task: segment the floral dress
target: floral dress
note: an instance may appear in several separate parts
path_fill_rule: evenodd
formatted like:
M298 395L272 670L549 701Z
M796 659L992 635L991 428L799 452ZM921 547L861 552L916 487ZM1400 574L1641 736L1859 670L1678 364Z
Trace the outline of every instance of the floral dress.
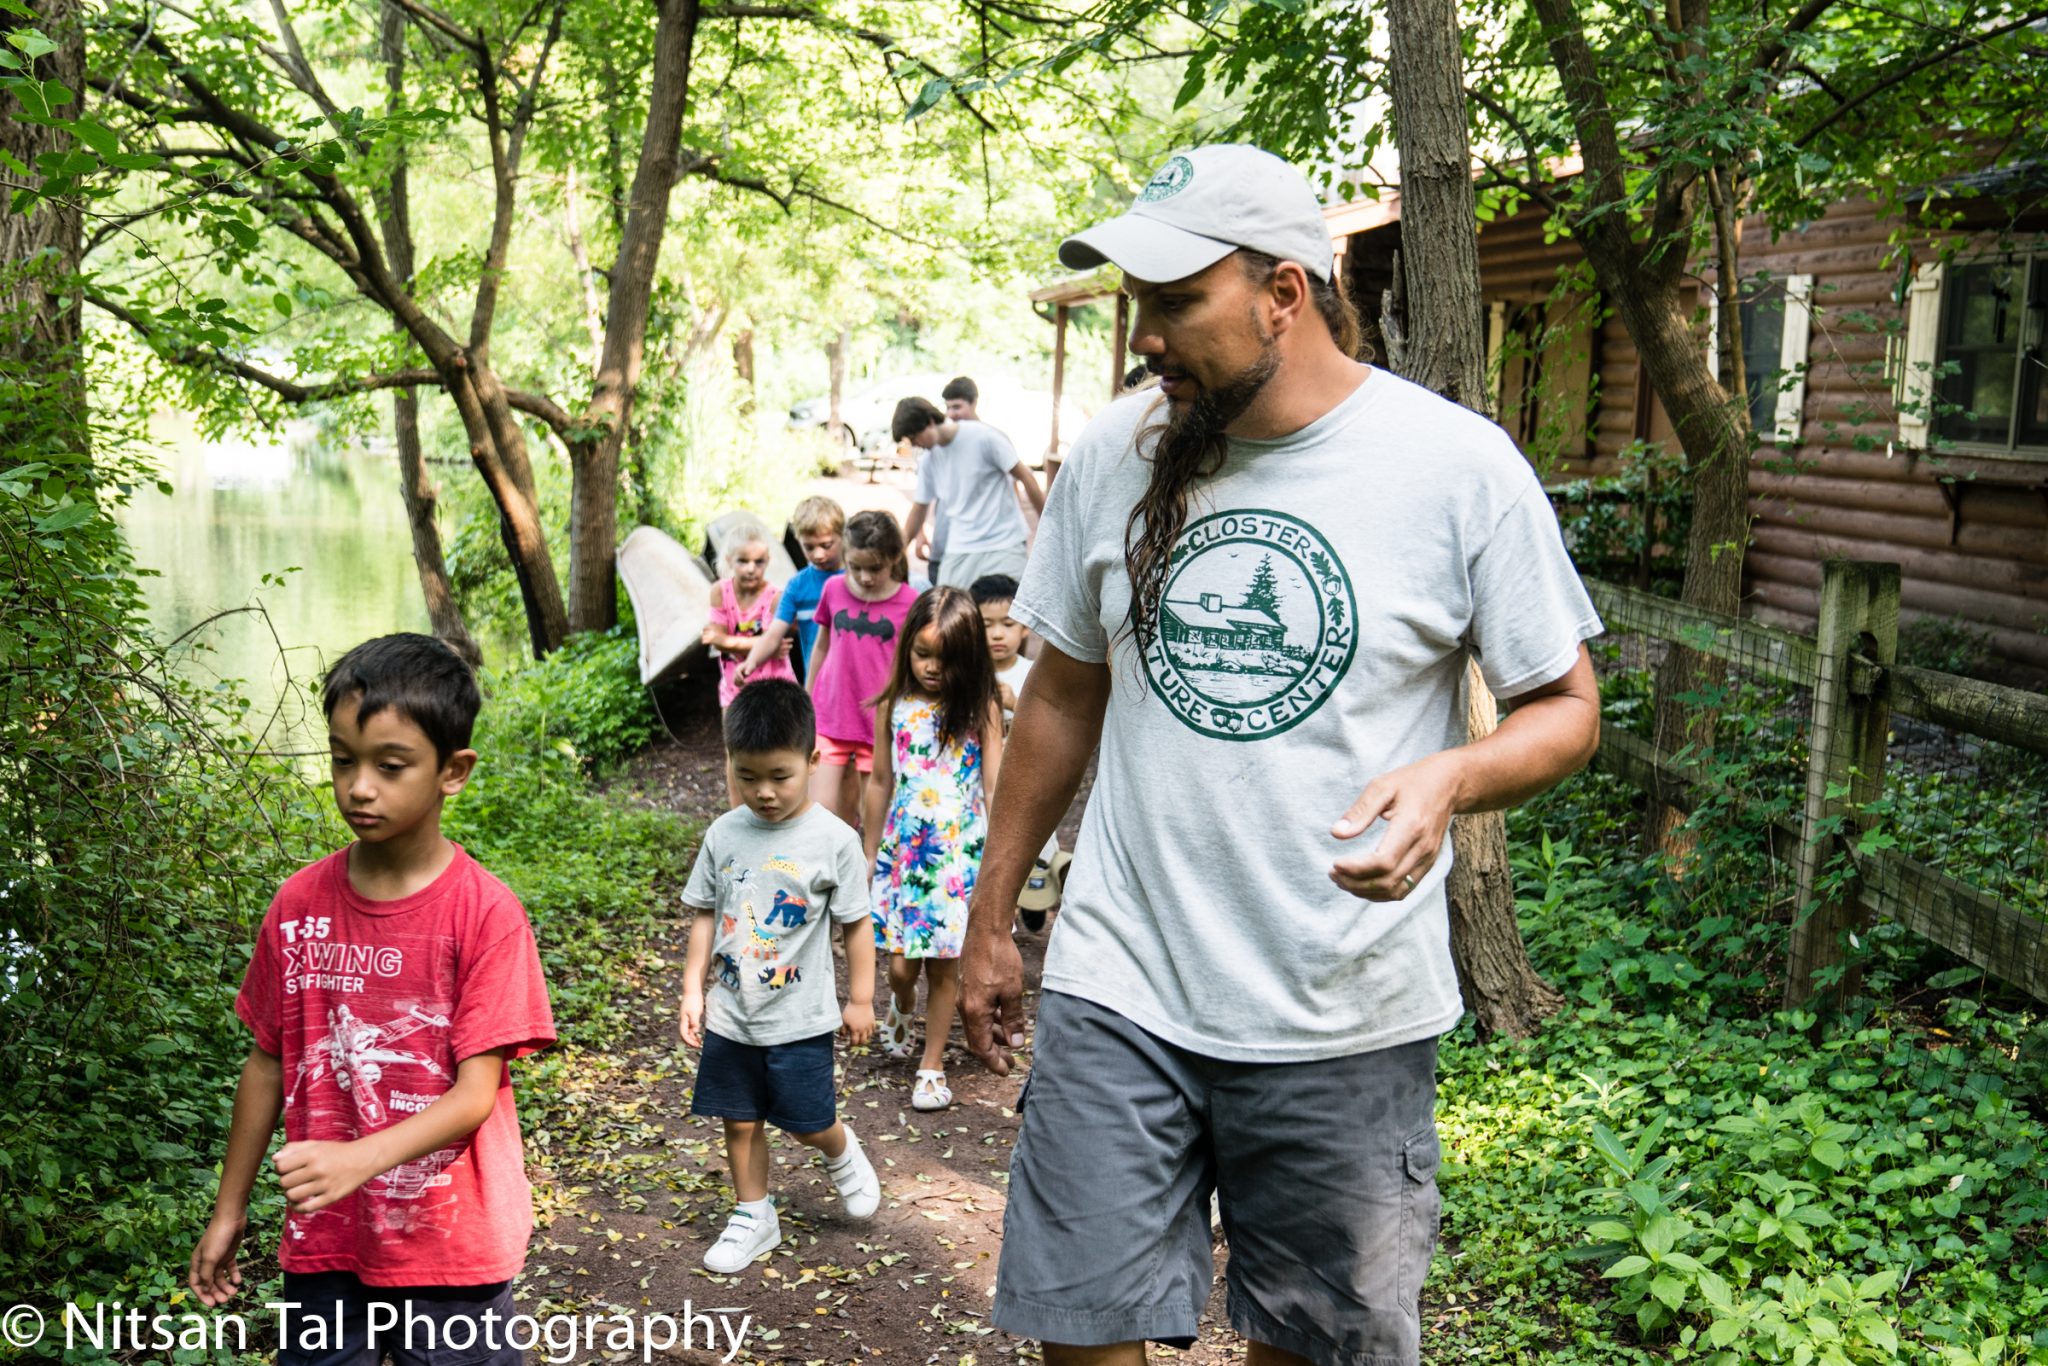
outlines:
M980 741L972 736L940 746L936 703L901 697L893 703L890 719L893 746L894 792L881 835L873 879L873 911L879 948L913 958L957 958L961 955L968 910L985 842L986 816Z

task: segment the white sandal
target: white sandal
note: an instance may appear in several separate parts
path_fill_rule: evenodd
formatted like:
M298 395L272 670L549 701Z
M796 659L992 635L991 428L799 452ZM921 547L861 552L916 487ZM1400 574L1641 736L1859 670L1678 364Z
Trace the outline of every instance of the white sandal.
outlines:
M914 1110L927 1112L949 1108L953 1102L953 1095L946 1083L946 1074L941 1070L927 1070L921 1069L917 1071L911 1104Z
M914 1054L914 1016L899 1011L892 993L882 1027L878 1033L878 1041L887 1055L892 1058L907 1059Z

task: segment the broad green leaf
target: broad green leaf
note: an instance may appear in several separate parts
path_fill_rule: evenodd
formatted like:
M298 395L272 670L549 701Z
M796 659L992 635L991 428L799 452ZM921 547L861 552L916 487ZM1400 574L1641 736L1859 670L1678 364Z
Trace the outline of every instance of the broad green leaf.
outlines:
M1603 1277L1609 1279L1620 1279L1636 1275L1651 1268L1652 1264L1648 1258L1638 1255L1630 1255L1619 1260L1603 1272Z

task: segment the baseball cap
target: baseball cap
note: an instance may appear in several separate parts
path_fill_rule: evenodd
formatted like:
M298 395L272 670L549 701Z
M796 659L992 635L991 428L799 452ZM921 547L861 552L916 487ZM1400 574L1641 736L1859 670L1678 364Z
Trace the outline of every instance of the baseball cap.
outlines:
M1161 284L1196 274L1241 247L1300 264L1311 274L1326 281L1332 276L1333 248L1319 200L1303 176L1282 159L1249 144L1215 144L1176 153L1152 176L1126 213L1064 240L1058 258L1070 269L1087 270L1109 262L1137 279Z

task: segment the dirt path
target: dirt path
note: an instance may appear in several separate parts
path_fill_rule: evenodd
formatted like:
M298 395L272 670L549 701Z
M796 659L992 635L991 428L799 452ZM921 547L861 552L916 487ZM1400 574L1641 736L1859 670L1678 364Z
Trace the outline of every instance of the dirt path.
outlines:
M957 1035L946 1062L957 1103L944 1113L918 1114L909 1105L913 1064L841 1045L841 1114L865 1140L883 1182L884 1205L874 1218L858 1225L842 1218L828 1182L805 1148L776 1136L774 1187L785 1237L778 1254L731 1278L705 1272L700 1259L724 1223L730 1198L716 1123L687 1117L694 1055L679 1048L674 1024L682 953L679 939L639 965L630 1039L625 1048L579 1060L569 1116L533 1138L533 1160L552 1179L535 1181L544 1227L535 1240L521 1291L526 1313L639 1314L725 1309L752 1316L736 1361L954 1366L1039 1358L1036 1344L1009 1338L988 1324L1020 1078L991 1078L965 1054ZM698 820L715 815L724 798L715 710L688 696L664 701L677 741L655 746L620 785L641 799ZM1156 1352L1155 1359L1217 1364L1242 1360L1243 1346L1221 1322L1220 1281L1200 1343L1186 1353ZM1023 939L1028 1012L1034 1014L1043 935ZM656 1359L692 1363L720 1361L730 1348L722 1336L717 1350L659 1353ZM1065 826L1069 846L1082 802L1078 800Z

